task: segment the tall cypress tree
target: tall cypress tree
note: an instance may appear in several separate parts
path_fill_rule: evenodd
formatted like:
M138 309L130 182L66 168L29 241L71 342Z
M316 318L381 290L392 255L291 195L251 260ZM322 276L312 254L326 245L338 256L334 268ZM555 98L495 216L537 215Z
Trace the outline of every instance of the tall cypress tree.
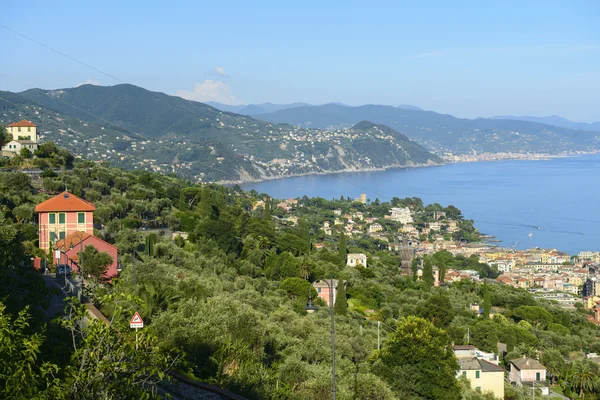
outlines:
M179 203L178 207L180 211L184 211L188 209L186 199L185 201L185 196L182 189L181 193L180 191Z
M489 318L490 313L491 309L491 295L490 295L486 280L484 278L483 291L483 317L485 318Z
M439 278L440 282L444 282L446 272L446 268L447 268L445 264L441 264L440 266L439 264Z
M303 240L305 243L306 251L310 251L311 243L310 233L310 229L307 221L305 218L301 218L298 223L298 228L300 236Z
M210 188L208 186L204 186L200 194L200 208L202 213L206 216L211 216L213 213L212 205L213 205L212 199L211 192Z
M423 268L423 276L422 278L424 283L429 287L435 286L434 285L433 266L431 261L428 256L424 261Z
M412 261L411 264L412 280L415 281L417 280L417 274L419 263L419 259L415 257Z
M264 219L271 221L271 201L270 197L267 197L265 201L264 210Z
M339 250L339 256L344 266L346 264L347 256L346 238L344 232L341 232L339 240L338 248Z
M340 278L336 295L336 300L334 306L334 313L337 315L346 315L347 311L347 304L345 286L342 280Z

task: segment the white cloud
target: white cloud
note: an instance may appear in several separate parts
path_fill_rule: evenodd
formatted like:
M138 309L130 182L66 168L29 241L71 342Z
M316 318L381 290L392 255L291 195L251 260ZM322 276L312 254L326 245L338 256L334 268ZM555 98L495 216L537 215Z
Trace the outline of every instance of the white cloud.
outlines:
M228 76L224 68L219 66L217 68L216 66L214 72L219 75L223 77L228 77Z
M181 90L177 91L177 96L181 97L185 99L203 102L212 101L228 104L235 104L239 103L238 99L232 93L230 86L220 81L207 80L202 83L195 85L192 91Z
M87 80L76 85L75 87L78 87L84 85L89 84L97 86L100 86L101 84L100 82L90 78L90 79Z

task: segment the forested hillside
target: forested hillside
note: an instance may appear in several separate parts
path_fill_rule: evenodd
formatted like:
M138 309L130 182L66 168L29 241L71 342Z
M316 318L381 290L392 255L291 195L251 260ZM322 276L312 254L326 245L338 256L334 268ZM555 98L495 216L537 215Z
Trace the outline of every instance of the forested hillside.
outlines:
M346 129L333 131L310 130L256 120L249 117L220 111L205 104L146 90L132 85L120 85L109 87L85 85L79 87L52 91L33 89L17 94L6 92L0 92L0 125L26 119L38 125L42 141L53 141L76 155L89 160L110 161L114 166L176 174L196 181L209 182L219 181L242 182L304 174L398 167L440 163L439 158L398 134L380 135L376 132L362 130L351 133ZM386 157L378 157L381 148L385 149Z
M143 392L155 391L168 370L176 370L200 380L222 386L251 399L328 399L331 389L330 317L324 301L316 299L319 310L308 315L304 308L308 296L317 296L309 282L331 277L347 282L335 305L335 329L337 392L339 399L489 399L455 378L458 365L448 345L470 343L482 350L494 352L500 340L509 348L501 363L525 355L540 357L566 392L578 393L582 368L597 374L597 365L581 360L584 352L600 352L599 329L588 322L585 310L566 311L552 304L535 300L527 291L502 285L461 282L433 288L432 267L476 269L484 277L494 278L498 272L474 258L467 258L442 252L423 258L423 277L399 275L400 256L369 236L325 235L322 222L334 220L336 208L343 213L369 213L396 232L398 226L384 219L392 205L412 208L418 221L433 221L434 211L442 211L464 220L455 207L426 206L418 199L393 199L393 204L376 202L365 204L343 199L300 198L286 215L268 195L215 185L197 185L175 177L141 171L126 171L84 160L75 160L72 168L34 182L20 172L0 172L0 298L6 308L0 308L0 327L11 334L0 341L0 398L97 398L100 392L109 398L141 398ZM47 329L41 328L49 294L31 268L31 255L46 256L36 249L37 230L33 206L65 188L95 204L96 235L119 247L123 272L112 283L86 284L88 298L113 322L110 328L96 322L81 333L77 328L77 305L65 320L47 320ZM146 323L143 333L143 352L135 352L128 322L134 309L140 312ZM368 268L346 266L346 253L365 253L368 257ZM66 164L56 152L39 155L54 166ZM495 316L477 316L470 306L478 302ZM524 394L507 385L506 399L525 399ZM377 322L381 322L380 347L378 351ZM27 313L36 317L24 323Z
M353 107L329 104L320 106L308 106L279 110L272 113L256 115L256 118L276 123L285 123L307 128L323 129L328 127L337 128L352 126L362 120L366 120L386 125L439 154L448 152L459 154L476 152L496 153L501 152L557 154L574 151L596 151L600 149L600 133L565 128L535 122L497 119L463 119L430 111L410 110L390 106L368 105Z

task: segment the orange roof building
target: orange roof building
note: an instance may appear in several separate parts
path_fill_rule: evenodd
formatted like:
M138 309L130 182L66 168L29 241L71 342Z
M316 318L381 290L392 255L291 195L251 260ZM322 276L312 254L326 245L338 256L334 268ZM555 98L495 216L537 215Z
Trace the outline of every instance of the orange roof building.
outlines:
M37 205L34 209L38 215L39 233L39 248L47 251L61 240L76 232L82 232L93 236L93 213L96 209L93 204L66 191Z
M7 125L7 127L37 127L37 125L32 123L32 122L25 120L20 120L22 121L12 123Z
M6 128L7 133L11 135L13 140L26 140L31 141L37 143L38 141L37 125L31 122L26 120L21 121L12 123L7 125Z
M67 211L95 211L96 209L93 204L74 195L66 191L39 204L35 208L36 212Z
M105 251L112 257L113 261L104 274L104 279L109 280L118 275L117 267L118 265L118 249L114 246L93 235L83 232L75 232L70 234L64 239L57 242L55 247L61 250L54 251L54 263L57 265L69 265L75 273L79 273L81 268L86 271L85 265L82 266L79 260L79 252L85 250L86 247L93 246L97 251L101 252Z

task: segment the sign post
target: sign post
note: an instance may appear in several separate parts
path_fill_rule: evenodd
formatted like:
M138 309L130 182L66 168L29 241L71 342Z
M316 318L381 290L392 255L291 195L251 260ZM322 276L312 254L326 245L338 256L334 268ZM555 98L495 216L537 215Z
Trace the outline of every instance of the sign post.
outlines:
M137 332L138 328L143 328L144 324L142 319L138 312L135 312L131 320L130 321L130 327L131 329L135 328L136 332L136 350L138 349L138 345Z

